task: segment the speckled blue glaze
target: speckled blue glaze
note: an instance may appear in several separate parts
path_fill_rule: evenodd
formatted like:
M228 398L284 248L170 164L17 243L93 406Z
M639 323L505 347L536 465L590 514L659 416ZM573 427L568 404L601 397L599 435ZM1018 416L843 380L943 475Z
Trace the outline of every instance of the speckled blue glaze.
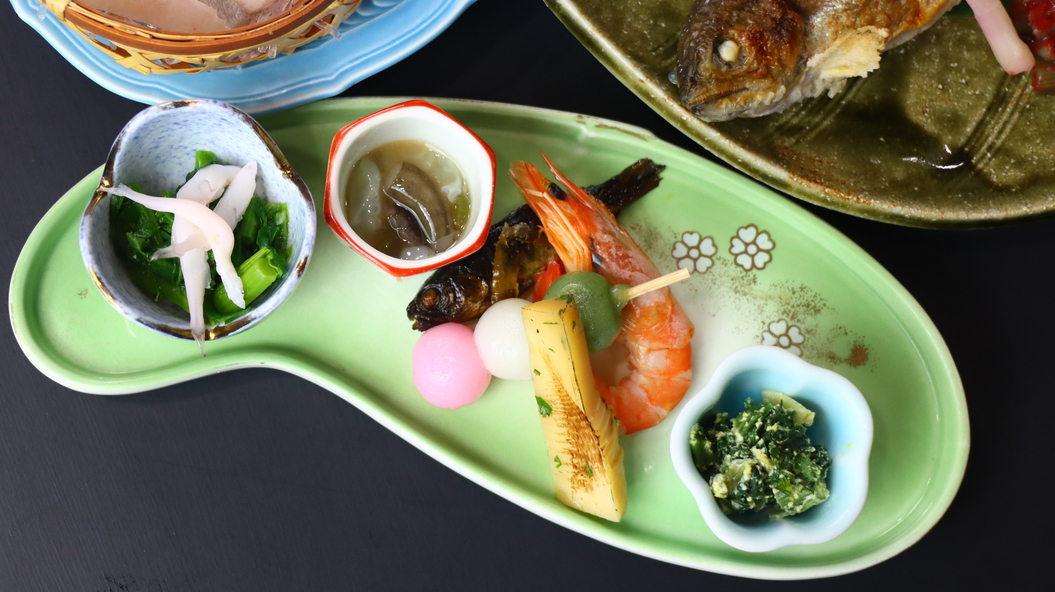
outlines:
M304 272L313 249L316 235L316 218L313 199L304 182L294 171L268 134L247 114L224 102L212 100L187 100L164 103L145 109L130 120L112 145L99 188L87 206L81 223L79 239L85 265L104 297L122 314L141 325L163 334L190 339L189 315L171 303L157 302L134 286L116 255L109 234L109 197L102 188L138 183L144 193L160 196L165 190L173 191L184 182L186 174L193 169L196 150L211 150L223 164L242 165L252 158L258 162L257 188L255 193L270 202L287 204L291 247L290 266L285 275L256 300L244 315L225 325L209 328L205 339L216 339L244 331L273 311L295 288Z
M868 490L868 465L873 436L873 422L871 412L861 392L848 380L835 372L812 365L778 347L759 345L737 350L719 364L705 387L685 402L672 427L670 446L673 464L680 478L693 495L708 526L717 537L733 547L750 552L770 551L787 545L820 543L828 541L843 533L854 522L864 506ZM733 416L743 410L743 401L749 397L758 402L764 388L784 392L816 413L815 421L807 432L813 442L825 446L833 458L827 482L831 495L827 501L799 515L777 520L758 515L726 516L719 507L706 481L695 468L689 447L691 426L709 412L726 412Z

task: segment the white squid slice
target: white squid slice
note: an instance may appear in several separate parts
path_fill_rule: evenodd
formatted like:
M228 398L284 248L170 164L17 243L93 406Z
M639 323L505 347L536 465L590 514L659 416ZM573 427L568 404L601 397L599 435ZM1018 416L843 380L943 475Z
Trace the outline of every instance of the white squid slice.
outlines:
M242 167L213 164L200 169L176 192L176 197L180 199L188 199L204 204L210 204L219 197L232 181Z
M203 356L207 354L204 347L205 330L204 307L204 296L211 279L206 252L209 245L197 227L183 216L175 215L172 228L172 243L176 244L184 241L191 235L202 236L202 244L200 248L190 250L180 255L180 264L186 291L191 333ZM210 165L201 169L177 191L176 198L194 201L206 205L217 199L239 171L241 167L218 165ZM158 258L158 253L154 252L152 259Z
M152 260L163 258L180 257L195 249L207 250L210 248L208 240L203 232L183 217L176 215L173 221L170 246L159 249L150 256Z
M191 334L204 357L205 353L204 344L205 331L204 306L204 295L211 278L206 253L208 246L207 241L202 248L191 250L180 256L180 265L186 290L188 310L190 314L190 324ZM183 241L188 236L194 234L204 236L193 223L183 216L175 214L172 229L172 242ZM151 258L157 259L157 251Z
M233 230L222 218L206 206L191 200L166 198L146 195L135 191L123 184L113 188L104 188L108 193L125 197L153 210L172 213L177 216L181 216L194 225L204 234L214 255L217 270L232 302L240 308L245 308L243 285L231 261L231 255L234 245Z
M209 243L203 232L192 232L182 240L176 243L176 235L173 231L173 242L170 246L159 249L151 255L151 259L179 257L194 249L202 248L207 250Z
M171 232L171 243L169 247L165 247L152 254L151 259L155 259L169 257L181 257L193 249L209 250L210 246L209 242L204 233L200 231L198 227L184 217L179 215L174 215L173 224ZM194 245L189 248L182 249L177 253L170 255L162 255L164 251L172 249L178 245L185 245L190 239L194 239Z
M251 160L243 167L227 167L235 168L239 171L233 178L214 210L232 229L236 226L243 216L248 205L255 192L257 167L256 161ZM207 248L208 241L203 233L194 233L177 240L174 232L172 245L158 250L152 255L152 259L174 257L179 257L193 249L202 248Z
M1013 75L1031 70L1035 64L1035 59L1033 53L1017 34L1014 24L1000 0L967 0L983 33L986 38L997 61L1006 72Z
M215 164L203 167L177 191L176 199L187 199L203 204L210 204L218 198L242 169L242 167ZM171 246L160 249L151 255L151 259L181 257L194 248L209 249L208 242L203 233L196 233L197 228L180 216L175 216L173 225ZM181 247L178 247L192 236L197 236L196 240Z
M217 203L214 210L218 215L226 221L231 228L235 227L241 219L256 189L256 178L258 166L256 160L250 160L235 175L223 195Z
M204 306L204 296L210 274L205 249L193 249L179 258L187 294L187 300L190 317L191 334L200 349L203 356L205 355L204 342L205 333Z

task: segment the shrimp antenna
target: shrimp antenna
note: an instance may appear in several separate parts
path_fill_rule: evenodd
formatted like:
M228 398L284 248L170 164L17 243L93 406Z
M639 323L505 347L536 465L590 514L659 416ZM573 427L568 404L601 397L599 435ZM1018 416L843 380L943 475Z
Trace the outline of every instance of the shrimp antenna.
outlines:
M637 243L616 219L615 215L600 201L589 194L559 171L545 153L540 151L551 171L561 184L565 186L571 199L595 211L598 216L605 220L613 234L623 242L639 249ZM592 269L591 267L585 269Z
M510 168L510 175L518 189L530 207L538 214L547 238L556 251L567 269L575 271L592 271L592 254L588 245L577 230L572 219L575 213L566 211L570 204L563 200L558 200L549 192L550 182L540 170L532 164L521 161L514 161Z

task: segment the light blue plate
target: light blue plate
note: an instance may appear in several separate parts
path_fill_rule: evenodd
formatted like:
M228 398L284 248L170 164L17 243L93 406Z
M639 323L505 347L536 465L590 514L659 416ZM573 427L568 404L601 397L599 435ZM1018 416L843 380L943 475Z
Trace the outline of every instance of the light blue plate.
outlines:
M76 68L108 90L130 99L148 104L186 98L209 98L222 100L252 114L269 113L339 94L357 82L403 59L437 36L475 0L363 0L357 10L339 27L340 41L328 36L304 46L293 53L243 66L194 74L145 74L123 67L94 47L81 35L65 26L49 11L40 12L39 0L10 0L17 14L35 29Z

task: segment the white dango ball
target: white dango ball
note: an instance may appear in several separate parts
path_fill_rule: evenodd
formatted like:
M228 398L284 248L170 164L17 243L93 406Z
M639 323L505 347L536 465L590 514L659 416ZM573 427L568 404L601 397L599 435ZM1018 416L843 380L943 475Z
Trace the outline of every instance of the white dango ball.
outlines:
M474 339L485 368L494 376L505 379L526 381L531 379L529 344L525 333L521 310L529 301L518 298L509 298L496 303L486 310L477 322L474 333Z

